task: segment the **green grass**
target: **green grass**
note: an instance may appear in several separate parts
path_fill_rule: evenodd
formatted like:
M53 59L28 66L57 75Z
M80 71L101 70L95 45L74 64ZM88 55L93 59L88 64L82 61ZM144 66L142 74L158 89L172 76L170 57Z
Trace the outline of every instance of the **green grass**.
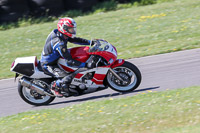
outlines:
M116 10L128 8L135 6L141 6L148 5L166 2L173 1L175 0L132 0L128 2L124 3L119 3L118 1L112 0L106 0L108 1L100 2L99 2L95 5L90 10L86 11L78 10L79 9L74 10L70 10L58 15L58 17L57 16L52 16L48 15L48 11L47 13L38 17L30 16L25 16L21 18L20 18L15 22L8 22L0 23L0 30L4 30L18 27L29 26L33 24L39 24L43 23L57 20L58 18L59 17L60 18L68 16L71 17L75 17L88 15L101 12L115 11Z
M121 98L111 98L106 100L98 101L91 101L59 109L48 109L37 111L24 112L19 114L6 117L0 118L0 132L5 133L9 133L14 131L16 133L28 133L32 132L43 133L52 132L87 133L97 132L102 133L102 132L111 133L122 133L126 132L131 133L189 133L200 133L200 98L199 100L200 90L199 92L200 87L192 87L188 88L159 92L153 92L149 90L145 92L143 92L131 97Z
M194 0L175 0L177 1L138 7L133 7L105 13L98 13L86 16L73 18L77 21L78 27L77 31L79 36L87 39L96 38L102 38L115 45L118 51L119 58L132 58L171 52L188 49L199 48L200 44L199 35L200 37L200 20L199 22L200 14L200 1ZM27 56L31 56L36 55L39 59L47 36L57 26L57 21L51 22L40 24L34 24L30 26L11 29L3 31L0 31L0 38L1 36L0 45L0 79L11 77L15 74L9 71L10 65L16 57ZM73 47L78 45L69 45Z

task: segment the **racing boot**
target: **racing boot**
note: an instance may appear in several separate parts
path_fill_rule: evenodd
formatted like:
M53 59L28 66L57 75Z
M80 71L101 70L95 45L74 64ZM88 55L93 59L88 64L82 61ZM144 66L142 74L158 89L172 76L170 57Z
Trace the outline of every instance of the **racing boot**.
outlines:
M55 96L60 98L63 97L63 94L60 93L60 80L56 80L58 81L53 81L51 84L51 91Z
M75 96L79 95L79 92L78 91L74 89L69 87L69 86L71 83L74 76L74 73L70 74L66 76L62 79L62 84L63 82L62 87L65 91L66 92L71 96Z
M79 94L80 93L76 90L72 88L70 88L68 84L64 83L63 85L62 83L62 90L65 90L63 91L67 93L62 94L67 97L70 96L78 96Z

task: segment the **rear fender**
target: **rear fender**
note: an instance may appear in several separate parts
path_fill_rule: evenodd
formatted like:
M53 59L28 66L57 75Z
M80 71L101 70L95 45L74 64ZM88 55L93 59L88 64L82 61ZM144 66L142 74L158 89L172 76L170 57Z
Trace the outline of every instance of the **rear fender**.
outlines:
M114 67L121 66L123 63L124 65L125 60L123 59L117 59L111 66L111 68L116 68Z
M17 74L21 74L27 76L31 78L51 78L51 76L44 74L44 72L43 71L39 71L38 68L38 61L36 56L31 56L29 57L24 57L16 58L12 65L10 70L17 73Z
M28 76L30 76L34 74L35 67L37 66L37 57L35 56L32 56L28 57L24 57L16 58L14 62L13 62L10 70L17 73Z

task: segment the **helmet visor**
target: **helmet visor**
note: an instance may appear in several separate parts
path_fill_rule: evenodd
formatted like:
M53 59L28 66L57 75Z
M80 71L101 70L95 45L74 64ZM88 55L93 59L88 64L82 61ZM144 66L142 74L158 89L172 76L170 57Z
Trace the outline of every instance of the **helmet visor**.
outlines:
M64 25L63 29L68 32L72 34L76 34L76 27L69 27L65 25Z

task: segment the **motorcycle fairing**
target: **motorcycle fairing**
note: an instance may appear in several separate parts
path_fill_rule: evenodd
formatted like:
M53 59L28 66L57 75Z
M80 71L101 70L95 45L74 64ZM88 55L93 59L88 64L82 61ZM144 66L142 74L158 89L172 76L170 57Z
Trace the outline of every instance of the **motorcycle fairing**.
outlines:
M116 68L114 67L121 66L123 63L124 65L125 60L123 59L117 59L111 66L111 68Z
M58 61L58 63L57 63L59 67L65 71L65 72L70 73L68 72L73 72L79 68L72 67L67 64L65 59L64 58L60 58Z
M99 55L105 59L106 59L108 63L112 64L117 58L117 51L115 47L106 41L105 41L105 45L107 45L103 48L101 49L103 50L100 50L101 48L98 50L94 52L89 52L90 55ZM102 40L103 41L104 43L104 40Z
M69 51L73 59L74 59L81 62L86 62L90 55L89 56L88 50L89 52L89 47L87 46L85 47L78 47L69 49Z
M82 84L83 84L88 88L90 89L91 88L105 87L103 83L105 77L109 69L108 67L100 67L96 68L90 69L89 70L82 72L78 73L72 81L72 83L70 84L78 86ZM88 80L85 80L84 77L86 74L90 73L94 72L95 72L93 78Z
M90 55L88 54L89 48L90 47L75 47L77 48L72 48L68 50L70 53L73 59L74 59L81 62L86 62ZM79 68L72 67L67 64L64 58L60 58L58 61L58 66L62 69L67 72L73 72Z

